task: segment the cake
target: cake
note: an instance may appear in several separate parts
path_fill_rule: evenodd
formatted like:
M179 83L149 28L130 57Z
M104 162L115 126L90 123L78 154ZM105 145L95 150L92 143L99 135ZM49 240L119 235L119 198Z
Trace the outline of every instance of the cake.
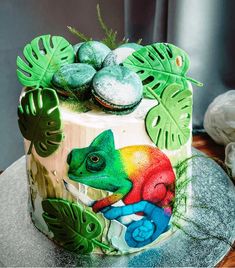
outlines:
M131 253L157 246L159 242L170 238L177 225L174 217L175 213L184 213L190 202L190 183L191 169L186 160L191 157L192 89L191 82L201 84L185 75L189 67L189 57L183 50L171 44L157 43L144 46L136 43L125 43L112 50L104 42L87 40L72 46L65 38L58 36L42 35L34 39L24 47L23 56L17 58L17 75L23 86L18 109L19 127L24 138L27 166L29 197L29 209L32 221L37 228L55 242L66 249L81 254L94 253L116 255Z

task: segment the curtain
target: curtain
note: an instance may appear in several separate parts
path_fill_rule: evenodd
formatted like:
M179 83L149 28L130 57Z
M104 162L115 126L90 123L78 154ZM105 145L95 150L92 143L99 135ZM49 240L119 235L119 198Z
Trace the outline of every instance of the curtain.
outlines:
M103 0L25 0L0 0L0 87L1 96L0 99L0 146L1 150L0 161L0 170L4 169L24 153L23 146L23 139L18 128L17 117L17 111L18 101L22 86L18 82L16 74L16 59L17 55L22 55L23 47L35 37L43 34L62 35L73 44L79 41L77 38L68 32L66 25L70 25L77 28L88 36L92 37L96 40L103 38L103 32L97 22L96 5L99 2L104 19L108 26L118 31L120 40L123 35L124 23L124 0L115 0L111 1Z
M167 42L172 43L183 49L189 54L191 61L191 67L188 75L204 83L204 87L200 88L194 87L194 100L193 123L194 131L199 131L203 130L203 120L206 109L213 99L218 95L230 89L235 89L235 14L235 0L135 0L125 0L125 35L129 37L133 41L142 38L144 44L155 42Z

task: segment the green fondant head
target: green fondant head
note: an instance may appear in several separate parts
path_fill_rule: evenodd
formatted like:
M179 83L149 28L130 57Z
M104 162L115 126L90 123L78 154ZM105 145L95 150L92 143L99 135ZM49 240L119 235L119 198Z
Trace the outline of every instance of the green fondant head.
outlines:
M68 156L67 161L69 168L68 175L70 179L95 188L109 191L113 192L119 189L122 185L122 181L127 179L127 176L124 170L120 157L119 151L115 149L114 140L113 134L111 130L108 130L103 132L95 138L89 147L78 149L73 149Z

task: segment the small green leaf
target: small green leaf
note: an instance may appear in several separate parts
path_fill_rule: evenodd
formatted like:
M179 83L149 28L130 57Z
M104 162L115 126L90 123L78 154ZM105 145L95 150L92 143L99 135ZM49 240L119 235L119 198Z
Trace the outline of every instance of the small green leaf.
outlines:
M158 103L157 105L150 109L146 116L145 120L146 128L148 134L152 141L161 149L175 150L179 148L187 142L190 137L191 129L190 131L190 125L192 110L192 92L188 89L182 90L182 85L172 84L167 87L162 93L161 99L152 89L148 89L150 93L157 99Z
M160 96L163 90L169 85L173 83L181 84L184 88L187 87L187 81L194 83L198 86L202 86L202 84L193 79L186 76L190 63L188 55L182 50L174 45L162 43L157 43L150 45L146 46L136 51L126 59L123 63L123 65L136 72L140 77L144 86L144 96L148 98L154 98L151 93L148 92L147 88L150 87L154 92Z
M36 88L43 87L43 88L51 86L51 80L54 73L62 66L74 62L74 54L72 45L70 45L68 41L62 37L58 36L42 35L32 40L31 43L26 45L23 51L25 61L18 57L17 58L17 74L20 81L22 85Z
M59 101L56 92L52 89L32 89L34 90L27 91L23 97L22 96L21 102L18 108L18 122L20 130L24 138L31 141L31 145L28 153L31 153L32 146L34 145L36 151L41 157L46 157L52 154L59 146L63 138L61 123L61 117L59 109Z
M71 251L78 253L89 253L93 251L95 244L105 249L109 249L109 247L101 242L95 239L100 236L102 232L102 227L98 219L95 214L89 211L82 208L79 204L60 199L47 199L42 201L42 205L44 212L43 217L48 226L49 230L53 232L55 240L59 243L65 248Z

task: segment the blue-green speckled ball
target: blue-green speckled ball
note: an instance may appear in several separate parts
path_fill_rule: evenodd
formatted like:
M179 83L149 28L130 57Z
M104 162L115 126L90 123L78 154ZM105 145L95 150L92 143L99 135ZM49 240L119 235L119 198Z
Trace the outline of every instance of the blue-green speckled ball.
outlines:
M105 67L97 72L93 79L93 86L92 93L94 98L103 108L111 111L113 110L117 111L132 110L138 105L142 98L143 90L143 86L141 81L138 75L134 72L125 67L118 65Z
M103 65L103 67L105 67L113 65L117 65L121 64L124 60L134 52L135 52L135 50L131 48L125 47L120 47L115 49L108 54L104 60Z
M91 65L80 63L72 63L74 64L69 64L65 65L58 70L53 76L52 80L52 84L58 89L61 89L69 93L75 93L76 95L80 95L83 100L85 98L84 97L89 95L92 79L96 72L96 71Z
M99 70L102 66L102 64L104 60L107 55L111 50L104 44L100 42L96 41L88 41L81 45L77 52L77 60L82 63L90 64L91 65L97 70Z
M74 45L73 44L73 48L75 56L76 57L78 49L80 48L83 43L84 45L84 42L79 42L81 43L78 43ZM76 60L77 62L77 59Z

